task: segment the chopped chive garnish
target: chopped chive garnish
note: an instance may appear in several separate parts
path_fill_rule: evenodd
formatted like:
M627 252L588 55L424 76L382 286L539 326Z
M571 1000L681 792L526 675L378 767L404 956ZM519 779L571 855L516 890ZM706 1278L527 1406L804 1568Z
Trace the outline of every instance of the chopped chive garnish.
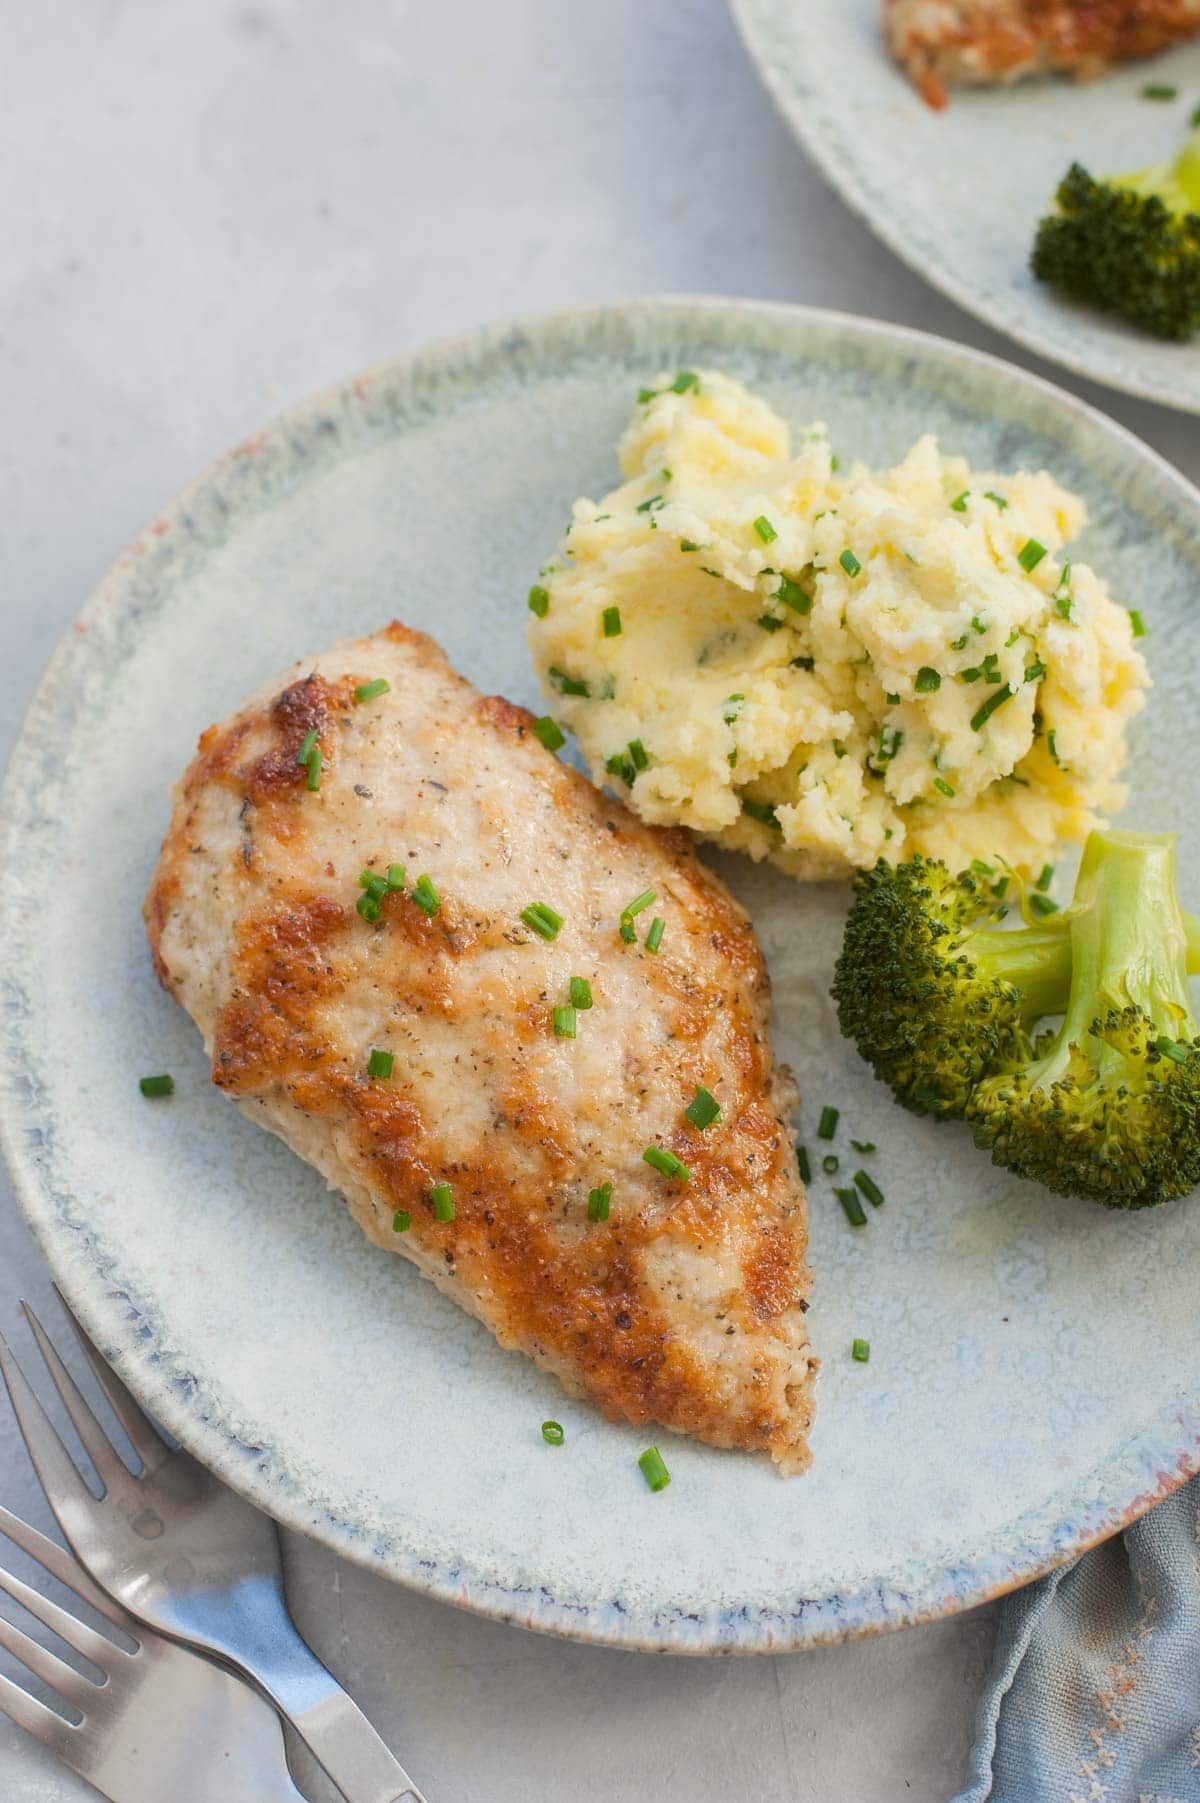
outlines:
M399 863L390 863L387 868L386 879L386 887L389 892L403 889L406 879L406 869L404 865Z
M1176 1042L1165 1036L1160 1036L1155 1042L1155 1049L1162 1055L1177 1063L1187 1062L1191 1049L1185 1041Z
M876 1149L875 1142L860 1142L851 1138L850 1142L853 1149L861 1155L869 1155L874 1153Z
M638 390L638 404L646 404L656 398L660 390L643 387Z
M934 786L941 794L947 798L954 798L956 793L952 785L939 775L934 778Z
M657 953L661 945L665 931L666 923L664 917L655 917L646 933L645 948L651 954Z
M546 1420L541 1425L541 1433L544 1441L549 1445L560 1446L564 1443L565 1436L563 1426L555 1420Z
M174 1080L172 1075L164 1073L158 1075L146 1076L139 1079L139 1088L142 1096L150 1099L173 1095L174 1091Z
M431 919L439 912L441 900L428 875L421 874L414 885L411 894L411 898Z
M546 904L539 902L530 905L523 910L520 915L522 922L548 941L554 941L563 923L563 918Z
M310 728L305 734L296 756L296 763L301 766L307 765L316 746L317 738L316 728Z
M826 1175L835 1175L839 1169L839 1157L835 1154L831 1153L825 1155L822 1159L822 1169Z
M455 1206L450 1185L444 1182L439 1182L431 1187L430 1196L436 1219L443 1224L455 1219Z
M768 544L774 541L778 535L774 527L765 515L760 515L753 522L753 529L763 544Z
M773 592L774 598L778 599L791 609L802 615L810 614L812 606L812 598L797 582L785 575L781 575L779 587Z
M632 787L637 774L630 759L623 754L618 752L610 756L606 761L605 767L608 773L620 777L627 787Z
M835 1192L850 1224L856 1227L866 1225L867 1217L859 1199L856 1189L852 1187L836 1188Z
M776 616L765 614L758 617L756 622L765 632L774 633L783 628L784 622Z
M825 1140L832 1140L835 1135L839 1118L839 1109L826 1104L821 1111L818 1128L818 1137Z
M1054 763L1061 764L1061 760L1058 753L1056 739L1056 729L1050 729L1047 734L1047 745Z
M915 691L919 693L932 693L940 689L942 679L940 673L935 669L929 666L922 666L918 671L914 684Z
M1129 615L1133 639L1138 639L1146 635L1147 630L1143 616L1139 610L1129 609Z
M655 494L637 506L636 511L640 513L648 513L661 510L665 503L663 496L659 494Z
M852 1360L865 1363L869 1361L870 1351L869 1343L866 1339L855 1337L852 1343Z
M690 1180L691 1173L676 1155L665 1149L652 1145L643 1152L643 1161L664 1175L673 1178L678 1178L685 1183Z
M638 772L648 769L649 757L640 739L634 739L628 743L627 748L630 760Z
M697 1085L694 1099L685 1110L685 1115L691 1124L699 1130L704 1130L716 1122L720 1118L721 1108L716 1099L704 1085Z
M590 982L586 977L572 976L569 981L569 992L571 1005L577 1009L584 1010L590 1009L593 1005L593 997Z
M964 490L949 504L954 511L965 512L968 499L970 495L971 490Z
M1179 89L1172 84L1156 83L1148 83L1143 86L1141 90L1142 97L1148 100L1159 102L1170 102L1178 98Z
M387 679L377 678L355 688L354 693L354 699L356 703L363 703L371 701L390 691L390 684Z
M1005 702L1013 696L1010 685L1006 683L991 693L972 717L970 723L971 729L976 732L980 731L992 714Z
M319 744L314 744L308 759L306 785L307 790L312 792L319 791L321 784L322 767L323 761L321 748Z
M411 1216L409 1212L404 1210L398 1210L393 1214L392 1229L394 1233L401 1233L409 1231L411 1226Z
M1050 888L1053 878L1055 866L1047 862L1043 867L1035 883L1035 888L1039 891L1045 892Z
M360 874L358 880L359 886L373 899L380 900L387 894L389 886L386 878L368 869L364 869Z
M1009 504L1006 498L994 491L985 491L985 498L991 500L997 507L1001 511L1006 510Z
M1025 683L1040 681L1047 673L1047 669L1044 663L1039 659L1035 659L1024 669L1023 678Z
M622 919L619 925L619 936L624 943L631 944L636 943L636 930L632 920Z
M802 1144L797 1146L797 1161L801 1178L807 1184L811 1183L811 1167L807 1148Z
M851 549L846 549L841 554L838 560L840 565L849 577L856 577L861 571L862 565Z
M587 1217L590 1222L604 1222L609 1220L612 1189L612 1183L607 1181L589 1192Z
M701 548L696 542L685 539L679 541L679 547L681 552L686 553L697 551Z
M638 1464L647 1484L652 1492L657 1493L665 1489L670 1483L670 1475L659 1450L655 1446L647 1449L639 1456Z
M854 1181L858 1188L871 1204L877 1207L883 1205L885 1198L883 1193L870 1175L861 1169L854 1173Z
M534 733L546 749L552 752L557 751L565 742L565 735L551 716L544 716L535 721L533 728Z
M367 1070L368 1076L373 1079L386 1079L391 1077L394 1061L394 1054L389 1051L373 1047L369 1055Z
M590 694L588 683L582 679L574 678L556 667L551 666L548 670L548 675L561 694L588 698Z
M1040 916L1046 916L1059 911L1058 904L1048 895L1036 892L1029 896L1029 904L1031 912Z
M815 660L812 656L799 656L791 660L791 667L799 668L810 671L814 668Z
M778 830L782 830L774 804L759 802L743 796L741 800L742 812L759 823Z
M620 610L618 606L609 606L604 609L602 615L603 633L606 638L610 638L621 635L622 629Z
M528 592L528 606L530 611L540 618L544 618L548 613L550 602L550 596L548 591L543 585L533 585Z
M639 913L643 911L657 899L657 892L651 888L642 892L621 910L621 921L631 920Z
M1032 572L1047 554L1046 547L1035 539L1029 538L1024 544L1018 553L1018 561L1027 572Z
M673 381L670 385L670 391L680 395L690 390L699 390L699 377L695 372L684 370L677 373Z
M358 897L356 904L357 911L364 920L373 923L379 920L381 912L380 902L374 894L365 893Z
M576 1035L577 1024L576 1009L570 1005L561 1005L553 1007L553 1031L555 1036L574 1039Z

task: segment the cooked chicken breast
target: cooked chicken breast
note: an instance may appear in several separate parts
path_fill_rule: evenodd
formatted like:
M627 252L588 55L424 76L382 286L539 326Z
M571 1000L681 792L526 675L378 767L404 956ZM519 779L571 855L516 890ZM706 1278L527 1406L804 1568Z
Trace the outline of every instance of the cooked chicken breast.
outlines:
M769 1050L767 972L747 917L681 838L646 827L545 749L526 710L480 694L453 672L432 639L397 625L303 662L204 735L182 783L145 912L157 974L200 1026L218 1087L323 1172L374 1244L400 1252L511 1348L518 1348L613 1418L659 1423L721 1447L766 1451L787 1472L805 1466L814 1361L807 1334L806 1206L786 1117L796 1098ZM720 1118L704 1127L687 1118L701 1085L718 1101ZM624 921L623 910L650 890L655 898Z
M1065 72L1084 78L1096 76L1114 63L1155 53L1200 33L1200 0L883 0L884 29L890 48L924 98L935 107L945 106L948 88L955 85L1005 83L1040 73Z

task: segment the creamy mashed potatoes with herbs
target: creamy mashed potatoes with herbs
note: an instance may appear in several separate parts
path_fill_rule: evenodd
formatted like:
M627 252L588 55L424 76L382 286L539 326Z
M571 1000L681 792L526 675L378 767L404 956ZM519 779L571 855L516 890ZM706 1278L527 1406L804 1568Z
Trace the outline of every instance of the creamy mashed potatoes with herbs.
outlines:
M642 396L618 450L624 481L601 501L577 500L563 546L530 593L529 643L556 719L575 734L597 781L610 783L648 822L678 824L812 881L922 851L960 869L974 858L1004 858L1023 872L1042 866L1059 840L1079 840L1121 801L1126 721L1141 708L1149 675L1134 642L1136 619L1111 599L1101 578L1065 550L1084 525L1085 505L1045 473L977 473L925 436L893 470L838 466L823 426L806 427L794 445L786 422L740 384L711 370L662 375Z

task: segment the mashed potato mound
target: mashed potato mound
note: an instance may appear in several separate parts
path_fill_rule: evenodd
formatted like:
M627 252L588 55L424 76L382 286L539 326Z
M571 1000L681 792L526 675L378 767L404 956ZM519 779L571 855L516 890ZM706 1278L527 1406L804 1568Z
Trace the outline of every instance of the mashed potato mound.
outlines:
M643 395L618 450L624 482L598 503L578 500L561 550L530 593L529 643L557 719L575 733L597 781L609 781L648 822L678 825L813 881L922 851L961 869L973 859L1002 857L1025 873L1040 867L1060 840L1079 840L1120 802L1125 722L1141 708L1149 679L1128 615L1090 568L1063 555L1084 524L1085 505L1045 473L979 474L924 436L894 470L840 469L821 424L805 429L793 451L788 426L760 399L718 372L664 374Z

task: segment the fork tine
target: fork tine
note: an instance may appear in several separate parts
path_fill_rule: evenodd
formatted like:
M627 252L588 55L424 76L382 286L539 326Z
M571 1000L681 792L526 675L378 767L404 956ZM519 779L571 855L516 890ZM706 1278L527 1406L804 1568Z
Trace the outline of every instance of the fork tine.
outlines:
M98 1686L31 1636L25 1633L4 1616L0 1614L0 1645L15 1657L35 1676L43 1681L63 1699L83 1710L95 1699ZM24 1596L10 1590L11 1578L0 1567L0 1588L13 1594L24 1604Z
M26 1446L48 1499L58 1516L62 1507L72 1505L93 1506L95 1499L3 1337L0 1333L0 1370Z
M129 1657L105 1637L75 1616L0 1566L0 1590L8 1595L76 1651L104 1671L115 1661ZM0 1617L0 1630L6 1628L23 1638L4 1617ZM24 1663L29 1663L18 1648L10 1647ZM52 1675L48 1680L58 1689L63 1688ZM97 1686L90 1683L89 1688L93 1693ZM0 1633L0 1643L7 1644Z
M42 1326L31 1306L23 1300L21 1306L50 1375L85 1448L105 1487L106 1492L125 1493L136 1480L120 1457Z
M171 1451L115 1370L104 1359L72 1311L56 1284L55 1293L98 1382L130 1441L141 1459L145 1474L151 1474L170 1456Z
M89 1605L104 1615L131 1638L138 1639L137 1626L129 1614L93 1581L84 1569L66 1550L0 1505L0 1532Z
M15 1724L52 1749L69 1763L73 1763L67 1750L79 1730L3 1674L0 1674L0 1711L7 1715Z

